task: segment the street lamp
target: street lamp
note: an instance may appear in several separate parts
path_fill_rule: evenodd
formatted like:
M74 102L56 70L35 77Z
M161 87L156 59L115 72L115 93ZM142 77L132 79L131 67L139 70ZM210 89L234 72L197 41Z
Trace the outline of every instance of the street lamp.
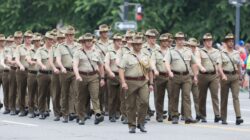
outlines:
M243 4L244 2L245 4L246 0L228 0L230 4L234 5L236 8L236 16L235 23L236 21L235 28L235 37L236 35L235 40L235 44L239 41L240 33L240 8Z

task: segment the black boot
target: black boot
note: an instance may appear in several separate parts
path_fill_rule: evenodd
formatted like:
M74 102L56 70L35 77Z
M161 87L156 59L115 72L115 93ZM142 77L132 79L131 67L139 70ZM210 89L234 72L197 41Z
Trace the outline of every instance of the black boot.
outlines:
M60 116L56 116L54 119L54 121L60 121Z
M129 128L129 133L136 133L136 127L133 126Z
M217 122L221 121L221 117L218 115L216 115L214 121L215 123L219 123Z
M203 123L207 123L206 117L201 117L201 122Z
M201 116L200 115L196 115L196 120L198 123L201 119Z
M44 113L41 113L39 117L39 119L44 120L46 117Z
M102 115L98 113L97 113L95 117L95 119L94 124L98 124L103 121L104 121L104 119L103 115Z
M124 119L122 123L124 124L128 124L128 120L127 117L124 117Z
M240 117L236 117L236 125L239 125L245 121Z
M62 123L63 122L64 123L68 123L68 116L64 116L63 119Z
M163 118L164 119L162 115L160 115L156 117L157 122L163 122Z
M73 121L76 117L75 113L70 113L69 117L69 121Z
M1 104L0 102L0 111L3 106L2 102Z
M185 122L185 124L197 123L197 121L192 119L186 119Z
M7 109L2 113L5 114L9 114L11 112L9 111L11 110Z
M116 118L117 117L113 116L110 118L110 122L116 122Z
M141 130L139 131L146 133L147 132L145 128L145 126L142 122L141 124L138 124L137 128Z
M172 118L172 124L178 124L179 118L175 116L175 117Z
M85 123L85 119L83 117L81 120L80 118L78 124L80 125L84 125Z

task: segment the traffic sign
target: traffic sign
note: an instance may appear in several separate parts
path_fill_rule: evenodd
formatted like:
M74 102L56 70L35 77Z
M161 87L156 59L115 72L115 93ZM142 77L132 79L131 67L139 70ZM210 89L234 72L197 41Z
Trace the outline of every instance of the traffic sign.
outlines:
M116 22L115 25L115 29L118 30L136 30L137 28L137 23L134 21L126 21L124 22Z

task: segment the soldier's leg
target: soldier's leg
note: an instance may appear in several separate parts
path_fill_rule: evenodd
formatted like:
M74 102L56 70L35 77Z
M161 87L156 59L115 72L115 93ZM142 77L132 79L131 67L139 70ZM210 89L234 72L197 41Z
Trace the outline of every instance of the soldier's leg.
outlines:
M91 101L95 114L101 114L100 106L99 95L99 80L97 75L93 75L95 76L90 76L92 77L90 78L94 80L91 80L90 81L88 85L88 89L90 94Z
M17 92L15 91L17 91L16 87L17 89L16 80L16 71L14 70L10 70L8 77L9 83L9 106L11 110L11 115L15 115L16 111L16 98Z
M167 83L167 87L168 101L168 116L170 121L172 117L171 113L172 115L172 109L173 101L172 101L173 99L173 95L171 89L172 88L171 85L171 80L168 79Z
M149 101L149 92L148 85L146 84L144 84L141 88L140 87L137 95L140 97L135 99L139 99L135 102L139 103L138 118L138 124L144 124L145 118L147 114L148 107Z
M192 82L191 77L187 76L183 77L185 78L185 80L183 84L182 83L182 87L183 103L184 115L186 120L191 119L192 119L191 106L191 101L190 97L191 91Z
M69 102L69 113L71 114L75 114L75 105L76 101L75 103L76 97L75 84L76 80L74 79L72 79L72 82L70 86Z
M56 117L60 117L61 113L60 112L60 97L61 99L60 95L61 91L60 93L61 90L59 78L59 74L53 74L51 79L52 95L52 100L54 115Z
M236 80L232 81L231 84L231 90L233 99L233 103L236 116L237 117L241 117L240 105L239 98L239 92L240 90L239 81L238 77L236 77ZM235 75L234 77L236 76L238 76L239 75Z
M109 89L108 98L109 96L109 101L108 105L109 103L108 109L109 107L109 118L112 119L110 118L115 117L116 109L116 99L115 101L116 97L116 94L118 94L116 88L118 86L113 84L115 83L110 80L112 79L108 79L107 82L108 85L107 86Z
M123 120L125 116L126 117L127 116L126 111L126 106L125 97L126 91L123 89L121 89L120 100L120 109L122 117Z
M221 117L223 121L226 121L227 117L227 108L228 100L229 88L230 88L228 84L229 84L229 81L221 80L220 84L221 86Z
M172 96L173 94L172 99L172 104L173 102L172 107L171 111L172 109L172 116L174 117L178 117L179 115L178 111L179 101L179 97L181 86L182 85L178 82L179 80L179 76L175 76L174 78L171 78L172 82L171 80Z
M209 87L211 94L212 101L214 113L215 116L220 116L219 105L219 99L218 95L219 97L219 91L218 93L219 87L219 78L215 78L212 82L211 80Z
M167 82L163 79L157 79L156 84L157 92L153 94L157 94L155 101L156 103L155 102L156 107L156 111L157 117L162 118L163 116L164 103L165 93Z
M68 98L69 100L70 88L70 82L71 84L70 78L70 74L68 71L66 74L62 73L61 75L60 73L61 83L61 111L63 116L65 120L68 120L69 110L69 102Z
M4 96L3 101L5 109L5 111L8 111L5 113L9 113L10 112L9 99L9 80L8 79L9 71L5 71L7 72L3 72L2 78L3 92Z
M201 116L201 117L206 118L206 103L207 95L208 85L206 77L205 76L207 75L202 75L202 74L198 76L198 79L199 83L198 81L199 95L199 112Z
M38 86L38 109L40 114L40 118L42 119L46 119L45 118L46 105L47 101L46 100L49 93L50 87L50 76L47 74L40 74L37 76Z
M28 104L29 112L30 114L34 114L35 104L35 95L37 92L36 93L37 89L37 80L36 76L37 76L36 74L28 73L27 83L28 91Z
M127 81L128 89L126 92L125 98L127 115L128 121L128 126L131 127L135 127L136 125L136 114L138 107L136 102L137 98L137 89L140 87L135 83L139 81L137 81L133 82L135 81Z
M200 116L199 109L199 102L198 104L199 98L199 92L198 85L193 83L192 84L192 89L191 89L193 97L194 104L195 106L196 116Z
M88 98L86 97L90 96L87 94L89 94L87 86L87 80L86 82L84 78L83 81L76 81L77 96L76 100L77 98L77 114L79 118L79 120L85 121L84 120L86 116L87 111L86 104L88 102Z
M24 114L23 114L25 110L25 102L26 104L25 100L27 87L27 71L22 71L18 70L17 73L17 92L19 96L19 102L20 116L24 116Z

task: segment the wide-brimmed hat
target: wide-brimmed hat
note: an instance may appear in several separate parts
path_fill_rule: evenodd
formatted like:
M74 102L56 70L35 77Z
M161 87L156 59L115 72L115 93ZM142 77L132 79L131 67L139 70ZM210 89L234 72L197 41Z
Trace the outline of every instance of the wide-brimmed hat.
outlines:
M6 41L13 42L14 42L14 38L13 35L11 35L7 37Z
M4 34L0 34L0 41L5 41L5 37Z
M71 25L67 26L64 30L61 31L65 34L71 34L71 35L76 33L75 28L72 26Z
M122 40L122 35L120 34L116 34L113 36L113 40Z
M99 32L106 32L110 31L110 27L108 25L104 24L103 24L99 26Z
M213 37L211 33L207 33L203 35L203 40L209 40L213 39Z
M185 34L182 32L178 32L175 34L175 38L185 38Z
M56 37L52 34L54 33L48 32L47 33L46 31L45 38L52 39L54 40L55 38Z
M133 37L135 34L135 32L130 30L127 30L125 36L126 37Z
M21 31L17 31L14 33L14 37L17 37L15 38L19 37L23 37L23 33Z
M199 43L197 39L193 38L189 38L189 40L185 43L188 45L195 46L195 47L199 46Z
M145 34L146 36L150 36L155 37L159 34L157 30L155 29L148 29Z
M142 44L143 43L143 39L139 36L138 35L134 35L132 39L133 40L129 42L133 45L134 44Z
M29 30L24 33L24 37L33 37L33 32L30 30Z
M159 39L160 41L167 40L165 41L169 40L169 35L165 33L161 35L160 35Z
M234 34L230 33L226 35L224 39L225 41L228 40L233 40L234 38Z

